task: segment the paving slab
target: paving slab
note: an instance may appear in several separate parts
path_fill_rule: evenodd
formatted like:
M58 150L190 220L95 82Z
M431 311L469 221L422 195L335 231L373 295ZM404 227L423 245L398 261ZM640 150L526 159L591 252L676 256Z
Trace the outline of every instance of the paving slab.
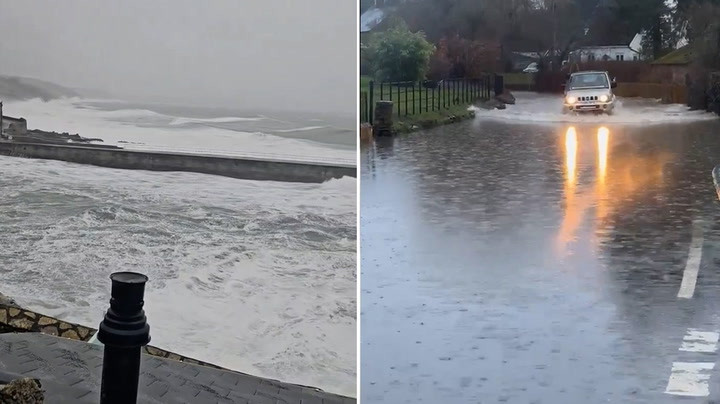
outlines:
M308 387L295 385L236 372L220 370L142 354L138 403L229 403L260 404L295 403L344 404L355 403L356 399L332 394ZM36 333L0 333L0 377L32 377L40 380L46 392L46 403L99 403L103 350L102 346Z

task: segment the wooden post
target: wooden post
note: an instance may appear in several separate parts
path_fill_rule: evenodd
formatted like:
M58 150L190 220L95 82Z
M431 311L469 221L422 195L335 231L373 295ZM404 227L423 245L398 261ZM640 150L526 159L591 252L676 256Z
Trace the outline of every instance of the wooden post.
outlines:
M501 95L504 91L504 76L496 74L494 77L494 90L495 96L497 96Z
M373 136L373 126L368 123L364 123L360 125L360 138L361 142L368 142L372 140Z

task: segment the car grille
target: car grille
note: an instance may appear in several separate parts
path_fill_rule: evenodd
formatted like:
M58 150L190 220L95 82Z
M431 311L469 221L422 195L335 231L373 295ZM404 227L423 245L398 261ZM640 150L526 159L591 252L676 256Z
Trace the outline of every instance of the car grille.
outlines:
M596 101L598 100L598 96L582 96L577 98L579 99L577 100L582 101Z

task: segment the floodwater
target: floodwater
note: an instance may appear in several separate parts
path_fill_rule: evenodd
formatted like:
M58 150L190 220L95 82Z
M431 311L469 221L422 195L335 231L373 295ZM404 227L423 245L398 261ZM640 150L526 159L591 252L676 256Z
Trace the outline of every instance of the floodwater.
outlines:
M526 92L518 92L514 94L517 99L516 105L509 105L507 110L489 110L475 109L476 115L481 121L493 121L523 123L529 123L537 125L578 124L595 124L631 126L639 126L656 124L683 123L688 123L711 120L716 120L716 116L700 111L688 111L687 106L675 104L661 104L656 100L633 98L618 98L617 106L613 115L609 116L605 115L600 118L591 114L569 114L565 115L561 113L563 104L562 97Z
M720 161L720 123L716 117L700 113L684 114L682 106L661 106L648 101L624 100L624 109L614 116L561 116L557 98L518 93L518 104L505 111L480 111L477 119L395 139L381 139L361 152L361 355L361 399L373 403L437 403L441 402L534 403L676 402L680 394L718 400L717 338L720 327L717 262L720 257L720 208L710 172ZM698 332L717 342L706 349L682 343ZM682 373L683 366L697 372Z

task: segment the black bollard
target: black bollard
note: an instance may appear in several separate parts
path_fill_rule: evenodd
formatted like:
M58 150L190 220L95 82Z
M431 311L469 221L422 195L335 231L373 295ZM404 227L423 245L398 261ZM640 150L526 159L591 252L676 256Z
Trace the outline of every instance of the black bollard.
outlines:
M143 309L144 288L148 278L144 275L132 272L117 272L110 276L112 283L110 307L99 327L98 334L98 340L104 344L104 354L101 387L101 404L135 404L137 400L141 354L141 347L148 344L150 340L149 329Z

